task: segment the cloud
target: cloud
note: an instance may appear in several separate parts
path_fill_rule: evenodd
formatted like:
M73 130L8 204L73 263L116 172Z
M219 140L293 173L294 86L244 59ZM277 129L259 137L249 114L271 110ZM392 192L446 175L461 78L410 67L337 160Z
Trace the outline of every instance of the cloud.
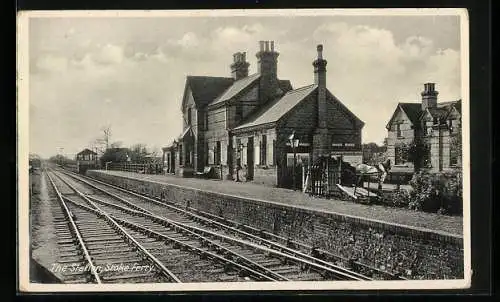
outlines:
M116 45L108 44L107 43L104 47L100 47L100 49L96 52L92 54L92 58L96 63L101 64L107 65L110 64L118 64L122 62L124 58L124 52L123 48Z
M50 72L57 73L62 73L66 71L68 67L68 60L66 57L53 54L47 54L41 56L37 59L36 60L36 68L40 71Z
M398 44L390 30L362 25L349 25L345 23L330 23L318 27L312 36L317 42L325 44L324 55L328 62L327 84L330 90L367 124L362 132L364 140L381 142L383 138L387 135L384 124L390 117L395 107L398 102L420 102L420 92L425 82L435 82L440 93L439 100L444 101L457 100L460 96L460 51L450 49L442 50L436 50L434 41L427 37L421 36L409 36L402 42Z
M184 48L191 48L198 47L200 43L200 42L196 34L192 32L187 32L189 33L184 34L181 39L176 42L176 43Z
M84 27L60 31L70 34L72 39L50 40L51 49L36 50L32 65L46 73L36 74L30 78L30 101L34 107L31 121L32 147L51 155L55 146L63 141L67 152L77 152L100 133L100 125L112 123L115 140L123 141L124 146L142 141L150 145L162 146L178 136L182 127L179 106L183 91L186 75L229 76L233 52L246 51L251 73L256 72L258 40L273 40L280 55L278 59L278 74L281 79L290 79L295 89L313 83L312 63L316 56L316 44L324 44L324 56L327 60L327 88L366 123L363 132L363 140L380 142L387 134L384 127L398 101L419 101L424 82L431 81L436 83L440 101L447 101L460 97L460 51L456 49L437 49L438 42L430 36L411 34L396 40L392 29L342 22L308 23L306 29L296 34L288 26L263 22L215 22L210 26L191 28L183 25L183 30L159 28L151 31L130 26L130 33L120 28L120 39L97 31L90 36Z

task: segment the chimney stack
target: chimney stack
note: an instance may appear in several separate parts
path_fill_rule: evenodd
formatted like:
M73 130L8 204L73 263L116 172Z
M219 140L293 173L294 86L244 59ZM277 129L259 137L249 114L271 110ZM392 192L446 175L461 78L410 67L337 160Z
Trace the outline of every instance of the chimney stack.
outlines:
M274 46L274 41L259 41L260 51L256 55L258 62L258 72L260 75L260 99L263 104L277 97L283 93L279 86L277 75L277 60L279 53L275 51Z
M246 61L246 53L244 52L238 52L234 54L233 55L233 63L230 65L231 71L232 76L235 81L248 76L248 68L250 64Z
M317 59L313 62L314 70L314 82L318 87L318 97L317 101L318 105L318 128L326 128L326 117L327 113L326 100L326 69L327 61L323 59L323 45L319 44L321 45L317 45Z
M317 58L313 61L314 73L314 82L317 86L317 125L313 137L313 145L312 154L313 160L317 160L320 156L329 156L331 147L331 138L329 134L327 125L328 113L326 93L326 69L327 61L323 59L323 45L317 45Z
M424 86L424 90L421 94L422 98L422 110L426 110L428 108L436 108L437 106L437 99L438 91L435 90L435 83L425 83Z

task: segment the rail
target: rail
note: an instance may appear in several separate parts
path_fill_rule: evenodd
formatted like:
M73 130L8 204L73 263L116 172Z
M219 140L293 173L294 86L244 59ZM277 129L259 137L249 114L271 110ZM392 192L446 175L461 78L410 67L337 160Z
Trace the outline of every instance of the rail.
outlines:
M110 217L108 213L104 211L99 207L84 194L77 189L71 184L64 179L62 177L58 176L64 183L74 191L82 198L91 205L97 210L100 211L107 221L111 223L115 229L116 229L130 242L154 264L165 276L175 282L180 283L180 279L163 265L157 258L150 253L138 242L122 227L112 218Z
M248 232L241 230L243 227L253 234L256 240L262 240L262 234L264 233L268 236L283 242L304 248L312 251L315 250L319 256L324 256L325 258L334 259L348 263L353 267L380 275L392 280L409 280L399 274L386 271L358 261L354 259L348 259L338 255L335 255L323 249L315 249L314 247L298 242L258 229L229 220L225 218L221 218L213 214L200 211L196 209L190 209L196 213L184 209L174 202L165 200L161 201L105 182L86 176L78 175L79 178L84 178L103 185L154 203L157 205L168 208L192 217L195 219L200 219L210 223L214 223L221 227L232 230L246 236ZM262 241L268 243L270 247L287 251L286 246L270 241ZM329 262L315 257L320 263L326 263L328 266L333 264ZM121 198L112 193L108 192L105 193L115 198ZM71 177L73 173L65 173ZM229 223L236 227L231 227L227 225ZM308 258L313 257L303 253ZM100 190L98 186L93 187ZM131 207L136 207L132 203ZM89 185L93 186L90 182Z
M199 233L211 236L216 236L225 240L230 240L239 244L243 244L275 255L279 257L285 257L292 261L300 264L304 264L317 271L349 279L360 280L371 280L371 278L362 275L320 260L313 257L269 241L266 242L273 248L265 247L223 235L203 229L178 222L159 216L116 195L103 189L98 187L79 177L66 173L70 176L90 186L115 198L131 207L139 215L145 215L168 224L174 227L187 230L200 236ZM172 206L166 205L148 197L140 196L142 195L132 194L157 203L159 203L172 209ZM198 216L199 219L203 219L223 227L228 228L228 227L216 221L211 221L204 217ZM255 239L256 236L242 231L239 231L241 235ZM111 206L118 207L127 210L127 208L115 204L107 203ZM88 197L94 200L100 201L94 197ZM288 252L288 254L282 252L283 250ZM176 212L181 209L175 208ZM264 240L259 237L258 240ZM241 257L239 254L235 256ZM228 251L234 254L234 252ZM132 192L127 192L131 194Z
M74 221L73 216L71 212L64 201L63 197L50 175L47 173L50 182L53 187L64 210L64 214L69 221L76 236L80 247L82 250L85 258L90 267L92 276L98 284L102 283L102 282L97 272L97 270L84 243L83 239Z

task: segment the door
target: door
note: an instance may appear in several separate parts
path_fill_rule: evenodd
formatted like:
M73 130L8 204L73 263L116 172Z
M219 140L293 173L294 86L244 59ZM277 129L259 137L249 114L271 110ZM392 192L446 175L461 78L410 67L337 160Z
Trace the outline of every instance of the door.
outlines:
M248 137L247 150L247 179L249 180L253 180L254 174L254 137Z
M175 152L172 152L170 155L171 162L170 169L170 173L175 174Z

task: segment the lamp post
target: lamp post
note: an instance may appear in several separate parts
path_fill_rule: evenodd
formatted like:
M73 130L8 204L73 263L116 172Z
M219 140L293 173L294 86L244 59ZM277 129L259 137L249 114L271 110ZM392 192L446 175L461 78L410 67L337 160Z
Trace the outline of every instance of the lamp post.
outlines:
M293 170L292 174L293 180L293 190L296 190L296 148L298 147L299 143L299 139L297 138L295 138L295 133L294 133L289 137L290 143L291 147L292 145L293 157Z

